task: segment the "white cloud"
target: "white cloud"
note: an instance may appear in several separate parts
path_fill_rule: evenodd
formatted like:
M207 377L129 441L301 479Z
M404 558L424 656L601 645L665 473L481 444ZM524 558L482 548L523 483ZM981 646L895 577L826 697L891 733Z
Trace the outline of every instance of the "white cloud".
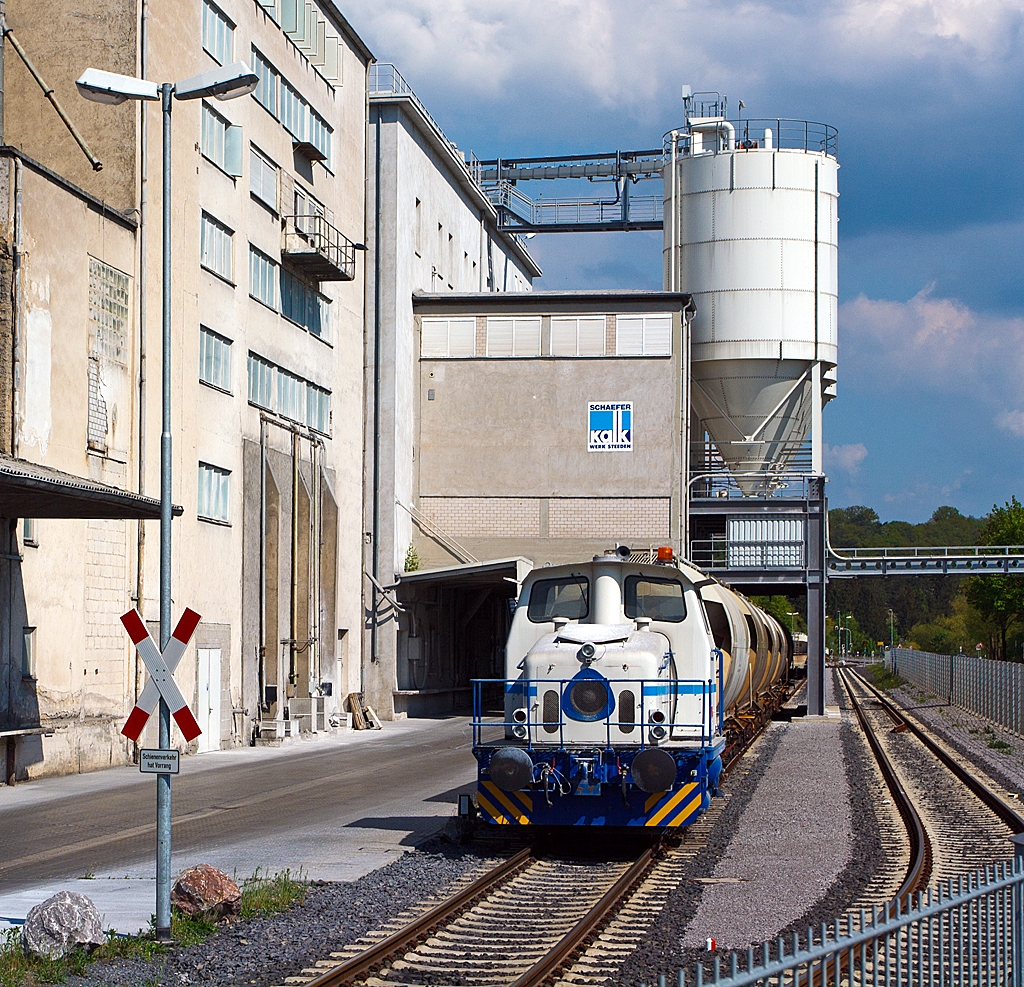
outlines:
M1024 373L1024 318L977 313L955 298L933 298L930 286L905 302L870 299L863 294L840 307L840 373L848 379L854 378L862 389L890 391L895 386L916 391L943 391L949 400L967 399L969 387L983 388L986 395L1000 394L1004 401L1019 394Z
M1024 5L1018 0L732 0L528 0L500 5L488 0L349 0L345 11L383 60L394 60L415 84L425 85L433 76L456 103L503 95L509 103L544 92L546 106L584 96L586 103L630 109L641 115L652 99L670 94L676 102L679 82L732 90L778 85L784 80L834 80L868 86L884 81L878 76L931 66L937 81L959 64L980 75L998 73L1003 62L1022 58L1018 40L1024 20Z
M868 451L863 443L855 443L835 446L823 445L823 455L826 465L834 465L852 474L859 473L860 465L868 455Z
M1020 410L1005 410L996 415L994 421L997 426L1010 434L1020 438L1024 438L1024 411Z

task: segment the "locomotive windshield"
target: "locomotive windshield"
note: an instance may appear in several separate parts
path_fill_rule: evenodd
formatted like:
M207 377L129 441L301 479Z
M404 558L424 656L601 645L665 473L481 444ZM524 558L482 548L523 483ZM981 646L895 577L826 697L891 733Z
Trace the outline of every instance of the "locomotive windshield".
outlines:
M567 578L539 580L532 585L528 609L528 616L531 622L545 622L557 617L580 620L587 617L589 613L589 580L582 576L572 576Z
M687 617L682 585L679 581L642 576L628 576L625 582L625 613L628 618L647 617L657 621L680 622Z

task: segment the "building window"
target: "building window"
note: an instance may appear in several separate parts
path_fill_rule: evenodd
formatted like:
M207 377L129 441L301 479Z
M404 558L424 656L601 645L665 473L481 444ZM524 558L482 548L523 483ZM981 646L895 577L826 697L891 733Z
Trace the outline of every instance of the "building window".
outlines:
M281 312L285 317L301 326L314 335L325 340L329 339L329 301L312 288L282 268L281 273Z
M242 174L241 165L241 127L235 126L204 102L202 108L202 154L232 177L238 177Z
M440 319L430 318L423 318L421 322L421 357L426 358L459 358L474 357L476 353L476 329L475 318Z
M90 450L106 453L111 423L104 386L108 379L126 376L128 365L127 339L130 310L130 279L128 275L93 257L89 257L89 340L87 445Z
M295 139L301 141L305 141L305 116L306 106L305 102L286 80L282 79L280 87L280 119L282 124L292 135Z
M668 314L652 314L650 315L618 315L616 321L616 350L618 356L670 356L672 352L672 316Z
M279 21L279 17L277 11L277 0L258 0L260 5L275 22Z
M325 157L324 164L327 168L331 168L331 154L332 130L323 118L309 107L308 112L309 120L308 139Z
M230 471L200 461L198 472L198 515L201 519L224 522L229 521L229 505Z
M22 677L26 679L32 679L36 677L36 627L23 626L22 672Z
M283 416L297 422L304 422L306 412L305 399L306 382L300 377L278 367L277 372L277 412Z
M221 64L226 66L233 61L233 37L234 25L219 8L208 0L204 0L203 9L202 32L202 45L205 51Z
M277 208L278 178L278 168L273 162L250 144L250 190L251 194L276 212Z
M266 410L272 410L273 404L275 365L254 353L250 352L248 356L248 401Z
M33 518L22 518L22 542L24 546L34 547L38 547L38 541L37 520Z
M313 384L309 383L307 387L307 410L306 423L312 429L322 434L329 434L330 420L330 392Z
M201 218L201 262L202 266L228 280L232 281L232 231L204 211Z
M202 382L230 393L231 340L201 325L200 336L199 376Z
M253 94L256 99L276 118L278 114L277 100L278 102L279 75L275 68L262 55L259 51L252 48L252 67L259 80L257 87Z
M269 307L276 310L276 271L277 265L274 260L250 244L249 253L249 290L250 296L258 300Z
M553 317L551 321L551 332L550 355L565 357L590 356L604 356L606 352L606 319L603 315L594 317L570 318Z
M487 356L492 357L540 357L541 319L537 318L487 318Z

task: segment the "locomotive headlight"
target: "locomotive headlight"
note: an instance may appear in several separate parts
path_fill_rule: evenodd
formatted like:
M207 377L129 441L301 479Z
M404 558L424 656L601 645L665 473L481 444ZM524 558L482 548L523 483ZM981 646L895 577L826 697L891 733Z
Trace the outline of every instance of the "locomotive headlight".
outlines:
M525 723L527 720L527 711L524 707L520 707L513 710L512 717L515 723Z
M528 735L528 729L526 725L522 723L516 723L512 728L512 733L514 737L521 740L525 740Z
M578 660L584 663L588 663L594 660L596 652L596 648L594 644L590 642L585 642L580 648L577 654Z
M664 712L660 710L651 711L649 718L651 725L649 731L649 735L652 741L658 741L663 740L667 736L666 717Z

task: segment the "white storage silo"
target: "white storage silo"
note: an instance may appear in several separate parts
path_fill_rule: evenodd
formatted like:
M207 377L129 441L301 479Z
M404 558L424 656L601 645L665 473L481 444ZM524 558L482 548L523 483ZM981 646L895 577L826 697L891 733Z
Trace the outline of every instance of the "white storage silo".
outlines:
M665 170L665 288L692 293L698 311L692 325L692 406L744 494L764 489L765 477L784 471L810 434L816 393L818 403L831 398L837 358L837 186L836 131L823 125L784 120L728 122L721 116L688 116L686 129L667 135L668 163ZM814 434L814 469L820 470L820 434Z

